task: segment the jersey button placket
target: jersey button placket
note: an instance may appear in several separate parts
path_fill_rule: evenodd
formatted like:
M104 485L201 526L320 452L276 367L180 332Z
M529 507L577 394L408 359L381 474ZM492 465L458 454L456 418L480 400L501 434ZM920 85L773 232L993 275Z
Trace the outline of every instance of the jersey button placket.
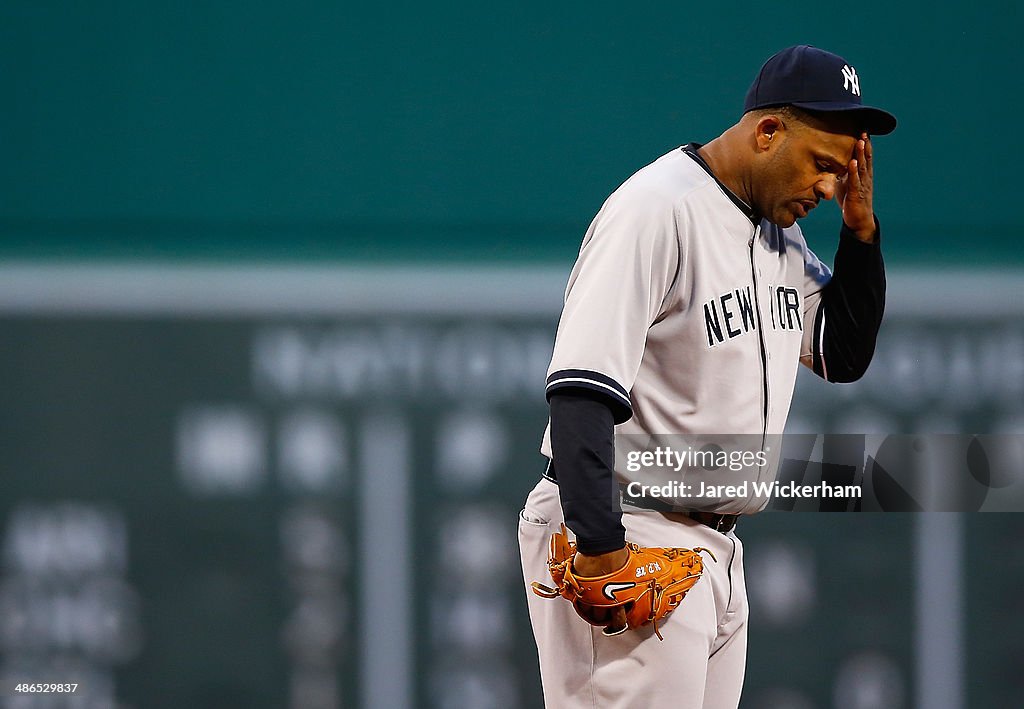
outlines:
M767 435L769 410L769 383L768 350L766 342L766 336L763 329L764 323L761 313L759 293L760 281L756 257L755 241L759 239L761 231L760 225L756 225L748 241L748 245L750 260L751 276L754 292L754 303L757 316L758 342L759 352L762 369L762 449L765 444Z

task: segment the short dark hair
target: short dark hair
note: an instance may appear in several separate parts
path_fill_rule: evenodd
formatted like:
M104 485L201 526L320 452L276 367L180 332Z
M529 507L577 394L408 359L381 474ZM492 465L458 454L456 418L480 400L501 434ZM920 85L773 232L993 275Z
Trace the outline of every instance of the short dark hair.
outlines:
M807 126L833 133L839 133L859 137L864 130L853 114L842 112L828 112L812 111L787 104L763 108L752 109L749 113L759 118L765 115L780 115L785 121L803 126Z

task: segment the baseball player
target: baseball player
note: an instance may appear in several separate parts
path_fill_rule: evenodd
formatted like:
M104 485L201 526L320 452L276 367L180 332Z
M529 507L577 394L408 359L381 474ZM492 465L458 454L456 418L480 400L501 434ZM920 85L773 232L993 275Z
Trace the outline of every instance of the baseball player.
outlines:
M885 287L879 224L873 210L873 135L889 134L897 126L893 115L862 103L860 78L853 65L836 55L808 45L781 50L765 63L749 89L741 119L708 144L684 144L635 173L608 198L587 231L567 287L547 380L550 415L541 450L550 461L519 517L519 541L532 625L538 648L545 701L548 708L737 708L745 667L748 612L737 518L760 510L767 501L724 495L690 506L624 494L635 475L615 460L617 434L754 434L761 439L784 430L799 362L830 382L852 382L863 375L872 357L883 311ZM604 584L605 605L547 600L530 589L532 582L558 580L559 589L540 588L550 597L578 593L584 584L635 572L630 562L647 546L707 549L703 574L659 628L627 626L626 609L613 603L629 582ZM843 221L832 272L810 251L796 222L823 201L836 199ZM555 575L547 562L556 552L552 537L564 522L575 541L574 556ZM577 580L567 586L560 577L567 567Z

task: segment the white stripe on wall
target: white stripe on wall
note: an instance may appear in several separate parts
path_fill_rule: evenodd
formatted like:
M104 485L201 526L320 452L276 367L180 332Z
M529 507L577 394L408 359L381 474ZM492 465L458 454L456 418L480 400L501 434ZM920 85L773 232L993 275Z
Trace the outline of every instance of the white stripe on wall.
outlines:
M964 683L966 656L966 639L964 633L965 613L963 579L967 571L964 567L964 526L960 513L931 512L914 515L915 527L915 651L917 699L915 706L930 709L964 709L966 696Z
M139 263L61 264L7 262L0 265L0 313L117 315L128 316L171 314L176 316L388 313L557 314L561 307L569 267L528 265L443 267L429 266L184 265ZM888 278L887 313L900 315L999 316L1024 314L1024 271L950 270L929 271L889 269Z
M413 709L413 645L412 580L410 477L410 436L407 424L396 414L372 414L364 418L360 438L360 487L358 511L361 546L358 573L363 580L359 607L362 615L359 649L360 706L394 709Z

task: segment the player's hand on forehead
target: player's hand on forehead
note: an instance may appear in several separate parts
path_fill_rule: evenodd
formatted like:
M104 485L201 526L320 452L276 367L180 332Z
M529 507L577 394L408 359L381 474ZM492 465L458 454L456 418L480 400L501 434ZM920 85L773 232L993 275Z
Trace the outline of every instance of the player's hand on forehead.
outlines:
M872 241L874 232L873 191L873 149L869 135L865 131L855 143L848 165L847 173L837 184L838 202L842 209L844 223L864 241Z
M863 131L858 138L857 142L854 144L852 153L851 160L863 160L868 167L872 158L872 154L873 150L870 135Z

